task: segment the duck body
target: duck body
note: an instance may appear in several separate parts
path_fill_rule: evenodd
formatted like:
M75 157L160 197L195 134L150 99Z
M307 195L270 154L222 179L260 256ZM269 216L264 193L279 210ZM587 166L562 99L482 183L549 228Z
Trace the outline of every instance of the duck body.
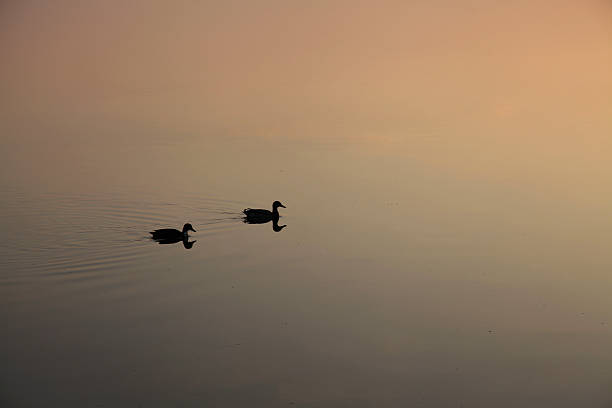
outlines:
M245 219L252 223L262 223L271 221L275 218L279 218L280 216L277 211L276 215L272 212L268 210L262 209L246 209L242 212L245 214Z
M176 238L180 240L184 237L184 236L183 232L176 229L159 229L149 232L152 234L152 238L155 239L169 239Z
M193 228L191 224L188 223L183 226L183 230L181 231L177 229L158 229L150 232L152 239L159 241L172 241L177 242L182 240L188 236L188 231L197 232Z
M279 219L280 215L278 211L278 207L286 208L283 204L276 200L273 204L273 209L272 211L264 209L254 209L248 208L242 211L245 216L244 221L247 223L266 223L270 221Z

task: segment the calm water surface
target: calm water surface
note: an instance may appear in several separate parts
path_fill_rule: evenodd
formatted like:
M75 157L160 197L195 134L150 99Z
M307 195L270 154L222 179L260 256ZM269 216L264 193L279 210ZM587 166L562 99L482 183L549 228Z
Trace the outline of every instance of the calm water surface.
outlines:
M0 406L5 407L602 407L612 407L612 142L612 30L609 3L597 1L449 2L342 2L199 2L132 2L118 9L103 2L6 2L0 9L0 247ZM160 245L149 239L148 231L192 222L194 246ZM269 208L275 199L283 202L280 233L269 224L244 225L239 214L246 207Z
M162 148L138 144L139 155L133 157L153 181L144 186L137 173L122 172L111 189L93 184L71 191L71 171L47 175L57 181L49 190L8 187L2 192L3 245L1 249L2 397L11 406L313 406L395 406L398 402L420 406L537 406L534 401L559 406L602 405L609 398L612 328L609 238L612 233L611 217L596 207L527 188L459 177L415 163L408 154L379 154L362 145L304 144L231 140L210 154L201 142L168 143ZM280 223L288 226L276 234L270 225L243 225L239 211L248 206L269 207L273 198L285 202ZM181 225L188 220L196 227L195 244L188 251L181 245L158 245L147 237L149 229ZM155 182L170 170L151 170L155 158L185 156L188 161L172 173L176 182L164 184L169 190L156 189ZM198 172L192 170L195 157L206 165ZM87 170L86 158L73 163ZM241 160L245 167L231 171ZM433 150L439 142L426 141Z

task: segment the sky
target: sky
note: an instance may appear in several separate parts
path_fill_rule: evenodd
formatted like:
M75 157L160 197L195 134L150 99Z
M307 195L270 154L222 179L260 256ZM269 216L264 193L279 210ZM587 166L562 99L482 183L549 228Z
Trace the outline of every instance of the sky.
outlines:
M501 179L520 172L524 180L536 169L547 182L601 183L612 148L609 137L612 126L612 3L600 0L574 1L446 1L272 1L155 1L105 2L63 0L55 1L5 1L0 8L0 112L2 136L8 147L4 166L21 168L22 155L33 159L56 160L52 165L77 158L85 142L103 151L108 141L146 143L158 138L193 140L210 144L213 140L236 137L258 140L365 143L369 154L406 154L432 165L475 174L492 163L499 164L496 176ZM47 158L50 148L56 159Z
M610 94L612 79L609 74L612 60L612 6L602 1L420 1L285 2L277 1L245 2L171 2L167 1L87 2L62 0L55 2L31 1L5 2L0 10L2 63L0 70L4 104L19 112L29 109L135 116L164 116L170 126L180 122L223 127L227 121L253 129L270 124L272 116L282 128L314 118L312 133L348 120L365 133L402 128L410 121L460 120L467 115L498 118L539 114L555 115L578 109L610 114Z

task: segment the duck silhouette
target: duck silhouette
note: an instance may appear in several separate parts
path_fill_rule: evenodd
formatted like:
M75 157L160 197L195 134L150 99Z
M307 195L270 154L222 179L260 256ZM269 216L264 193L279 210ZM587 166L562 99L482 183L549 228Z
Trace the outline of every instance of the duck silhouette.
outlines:
M287 208L279 201L274 201L272 206L274 210L270 211L265 209L254 209L248 208L242 211L244 212L246 222L251 223L263 223L271 221L280 217L278 210L278 207Z
M196 241L189 241L188 231L196 232L190 223L186 223L183 227L182 231L175 229L159 229L149 232L153 236L150 238L161 244L172 244L182 242L186 249L190 249Z
M278 211L278 207L287 208L279 201L274 201L272 206L274 210L270 211L265 209L252 209L248 208L243 211L244 217L243 222L250 224L263 224L272 221L273 225L273 230L276 232L280 232L286 225L279 226L278 222L280 215Z

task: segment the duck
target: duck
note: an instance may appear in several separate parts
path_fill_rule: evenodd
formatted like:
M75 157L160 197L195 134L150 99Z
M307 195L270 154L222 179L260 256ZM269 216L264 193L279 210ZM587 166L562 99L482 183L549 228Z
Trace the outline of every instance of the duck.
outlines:
M186 223L183 227L182 231L175 229L158 229L150 232L152 235L152 239L160 241L172 241L177 242L182 240L188 237L188 231L197 232L190 223Z
M253 209L249 208L242 210L245 216L244 221L247 223L264 223L268 222L272 220L277 220L280 216L278 210L279 207L286 208L280 201L274 201L272 205L273 210L271 211L264 209Z

